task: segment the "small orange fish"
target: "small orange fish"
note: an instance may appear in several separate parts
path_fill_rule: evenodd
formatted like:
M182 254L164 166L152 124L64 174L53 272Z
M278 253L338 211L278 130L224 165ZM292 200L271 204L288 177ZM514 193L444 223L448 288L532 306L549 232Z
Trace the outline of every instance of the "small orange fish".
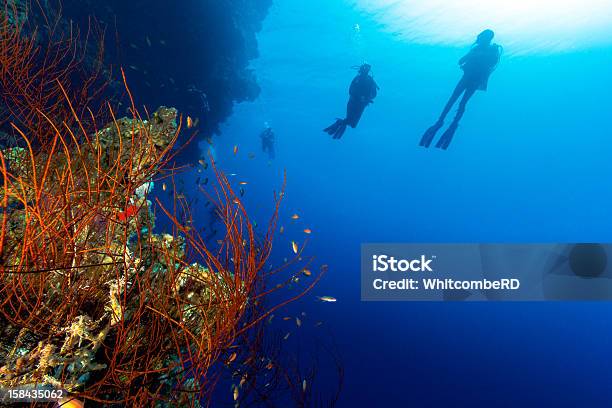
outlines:
M242 185L246 185L249 183L247 182L243 181L238 184Z
M312 272L310 270L306 269L303 272L303 274L306 276L311 276L312 274Z
M310 229L305 229L302 231L306 234L311 234L312 232L312 230Z
M123 222L124 222L136 215L138 212L139 207L131 204L126 207L125 211L118 213L118 219Z
M293 240L292 243L292 248L293 252L297 254L298 252L298 246Z
M295 215L292 215L291 219L295 220L299 219L299 215L297 214L293 214Z
M236 360L237 355L236 353L232 353L229 358L227 362L227 364L229 364Z
M274 366L272 362L269 362L266 367L268 370L271 370Z
M236 155L238 151L238 145L235 145L233 149L233 154Z
M285 321L292 320L292 318L290 317L284 317L283 320Z
M191 117L189 116L187 116L187 128L190 129L192 128L194 124L193 125L193 121Z

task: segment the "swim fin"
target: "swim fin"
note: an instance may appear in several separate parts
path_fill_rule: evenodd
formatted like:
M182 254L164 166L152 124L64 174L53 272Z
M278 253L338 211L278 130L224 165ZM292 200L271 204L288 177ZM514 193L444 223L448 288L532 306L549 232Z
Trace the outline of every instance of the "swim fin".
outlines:
M439 120L424 133L420 142L420 146L428 147L430 146L433 139L444 123L442 120Z
M342 137L346 130L347 126L347 124L345 120L341 121L341 122L333 135L333 139L339 139Z
M331 135L334 135L340 127L344 121L341 119L337 119L335 123L328 127L324 129L324 133L325 132Z
M450 144L455 134L458 127L458 122L453 122L449 127L443 134L437 144L436 147L441 149L446 150Z

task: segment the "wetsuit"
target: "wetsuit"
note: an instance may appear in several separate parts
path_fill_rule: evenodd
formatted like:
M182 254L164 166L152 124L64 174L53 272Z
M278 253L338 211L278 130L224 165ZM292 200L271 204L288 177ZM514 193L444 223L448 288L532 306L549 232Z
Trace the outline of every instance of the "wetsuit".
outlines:
M370 75L366 75L360 74L354 78L350 86L349 92L350 96L347 106L346 124L354 128L357 126L365 109L373 100L377 95L377 85L374 80Z
M464 115L467 104L474 94L479 90L486 91L488 87L488 81L491 74L499 63L501 54L501 47L495 44L477 45L472 48L469 53L460 59L459 64L464 74L452 94L437 122L425 132L421 140L420 146L429 147L436 133L443 125L446 117L456 102L461 96L461 100L455 118L447 130L442 136L435 146L442 149L447 149L458 127L460 121Z
M275 157L274 142L274 132L269 128L264 130L260 136L262 141L262 151L267 152L270 159L272 159Z
M335 123L323 130L334 137L334 139L340 139L343 135L347 126L354 128L357 126L365 109L373 100L377 95L378 86L372 77L366 73L361 73L353 79L349 89L349 100L347 106L347 113L345 119L337 119Z

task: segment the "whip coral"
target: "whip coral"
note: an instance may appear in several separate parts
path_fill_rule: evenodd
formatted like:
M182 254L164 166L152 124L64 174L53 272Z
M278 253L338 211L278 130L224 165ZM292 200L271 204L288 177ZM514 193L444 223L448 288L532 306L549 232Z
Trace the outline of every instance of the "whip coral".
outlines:
M235 347L236 341L262 322L274 309L300 297L304 291L271 309L263 309L264 299L284 285L267 290L265 280L284 269L263 272L269 260L282 192L276 196L270 223L263 237L257 235L245 209L227 178L213 165L217 186L211 199L226 230L223 237L213 249L193 226L187 201L175 192L172 209L150 198L157 177L173 177L176 170L172 166L174 148L181 129L181 118L176 109L163 107L141 117L123 78L130 105L131 117L117 118L110 102L102 105L105 109L91 110L89 89L96 79L95 73L83 84L82 91L66 84L79 63L65 47L52 44L56 52L43 52L35 46L34 37L24 34L20 10L5 8L0 25L0 78L8 114L5 118L16 141L0 149L0 388L45 386L64 389L81 398L109 405L128 406L197 406L207 402L218 380L224 357ZM156 219L164 216L172 225L170 233L156 233ZM98 129L97 122L109 118L107 124ZM24 78L11 84L16 74Z
M89 399L111 403L197 405L214 386L215 376L210 370L240 333L262 317L247 312L256 300L255 291L264 276L261 272L269 257L279 195L268 234L259 241L242 205L225 177L215 169L219 185L216 196L219 215L226 226L226 235L214 253L189 225L159 203L153 205L142 187L167 167L171 149L180 130L176 109L161 107L146 120L140 117L117 119L92 135L75 135L71 129L49 119L48 125L56 131L49 151L35 152L26 134L17 128L27 147L7 149L0 154L2 185L0 196L2 222L0 234L0 319L3 324L0 377L0 386L9 387L45 384L63 388ZM172 234L154 234L156 206L174 225ZM118 218L128 205L137 209L130 217ZM186 206L185 201L177 197L178 206Z

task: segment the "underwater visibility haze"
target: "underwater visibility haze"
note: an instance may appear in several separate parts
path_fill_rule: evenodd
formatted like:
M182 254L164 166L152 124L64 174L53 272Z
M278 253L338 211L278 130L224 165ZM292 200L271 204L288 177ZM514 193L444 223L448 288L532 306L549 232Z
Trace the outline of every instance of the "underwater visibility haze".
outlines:
M612 358L609 302L372 302L361 301L361 248L366 243L567 243L612 241L611 135L612 6L609 1L349 0L243 0L234 2L189 1L171 6L165 22L165 3L138 1L123 8L113 1L73 4L65 10L72 19L86 21L90 12L103 15L108 27L106 46L121 45L113 62L124 67L130 90L153 113L158 105L175 106L184 115L183 126L197 128L191 118L198 118L201 131L178 157L179 165L192 166L177 175L177 185L156 180L153 194L170 209L175 189L189 198L214 176L202 172L198 161L213 162L228 177L256 230L262 237L286 176L269 268L280 266L295 256L314 257L311 269L328 271L312 289L268 318L285 353L292 356L315 356L316 372L296 388L308 389L312 380L324 396L301 401L304 406L373 407L504 406L607 407L612 401L609 383ZM459 59L476 49L477 36L486 29L494 30L495 57L488 67L486 92ZM474 91L459 122L456 105L449 111L430 148L423 147L422 136L434 125L464 73L463 91ZM200 202L190 201L194 226L206 226L206 240L221 241L226 220ZM222 377L211 406L231 406L239 399L232 374ZM349 96L349 86L365 65L376 86L376 95ZM307 275L271 302L279 303L311 284L314 276ZM436 149L436 143L450 125L456 131L450 145ZM141 23L126 24L134 10L145 10ZM151 57L151 43L168 49ZM330 124L343 127L339 137L336 129L324 131ZM293 402L283 400L272 406L292 406ZM352 123L354 106L362 116ZM340 387L339 397L328 399ZM267 406L263 399L252 406ZM158 226L175 227L172 221Z
M315 291L339 298L334 305L312 303L309 307L332 327L347 371L340 406L606 406L612 396L606 384L610 357L609 303L364 303L359 300L360 244L371 242L609 242L612 223L608 213L612 199L609 183L612 124L609 120L611 8L607 2L401 1L364 1L275 1L258 37L260 56L253 64L263 92L255 102L238 105L223 131L218 150L227 152L224 167L258 180L257 190L250 189L248 202L257 202L267 185L277 183L284 168L288 174L287 207L300 212L313 232L309 250L329 264L330 271ZM477 34L486 27L496 30L495 42L505 47L500 64L491 77L488 91L475 94L448 151L418 147L423 132L436 120L462 73L456 62L467 53ZM357 129L349 129L339 142L320 131L337 117L344 115L349 83L356 74L350 67L369 62L380 91L374 103L368 106ZM277 157L269 167L232 158L229 146L240 143L242 149L258 149L256 133L264 118L276 132Z

